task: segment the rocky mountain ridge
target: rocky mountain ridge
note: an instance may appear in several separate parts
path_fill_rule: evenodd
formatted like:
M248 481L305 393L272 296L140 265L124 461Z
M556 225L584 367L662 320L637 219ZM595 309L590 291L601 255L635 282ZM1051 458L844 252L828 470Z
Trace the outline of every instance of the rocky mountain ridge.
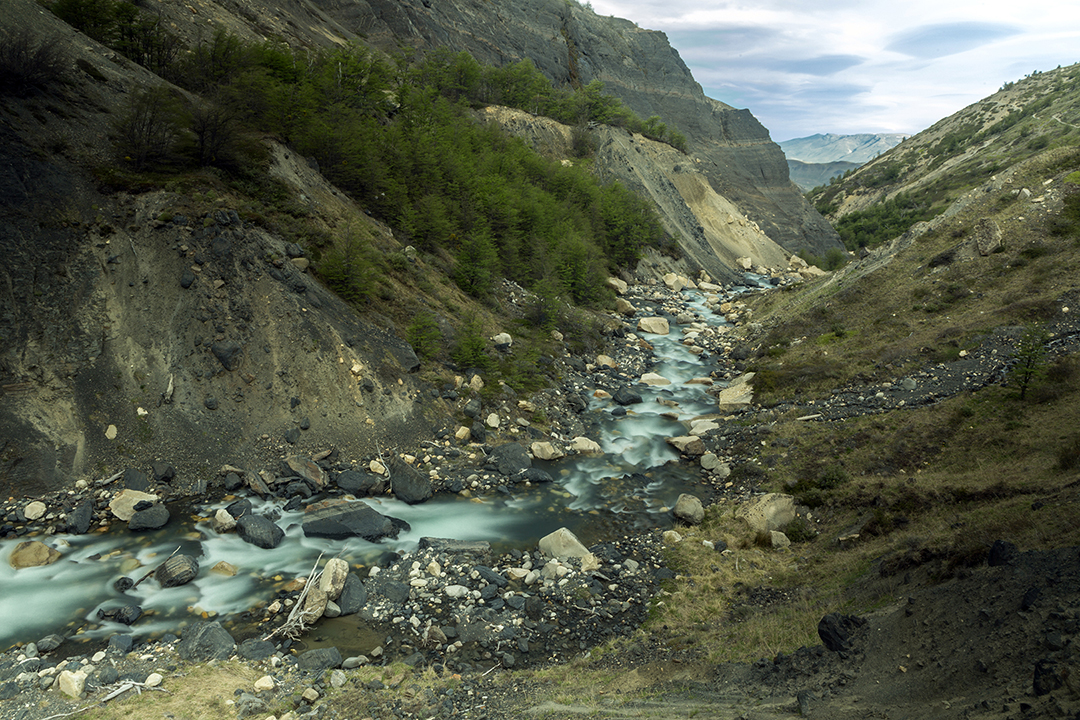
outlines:
M829 163L841 161L860 164L867 162L897 145L910 135L895 133L864 133L843 135L830 133L825 133L778 142L788 160L796 160L806 163Z
M999 91L941 120L867 163L841 181L823 189L811 199L834 222L851 213L866 210L876 203L906 195L924 207L931 215L942 211L971 189L985 182L992 182L1003 171L1048 149L1074 147L1080 139L1080 116L1077 111L1080 94L1080 66L1075 64L1043 72L1036 72L1014 82L1005 83Z

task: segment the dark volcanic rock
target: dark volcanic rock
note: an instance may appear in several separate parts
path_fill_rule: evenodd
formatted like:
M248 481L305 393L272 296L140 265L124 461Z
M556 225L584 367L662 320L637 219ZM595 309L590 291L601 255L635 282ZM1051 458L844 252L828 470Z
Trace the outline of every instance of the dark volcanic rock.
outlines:
M492 451L491 456L495 463L499 473L505 476L512 476L532 467L532 462L526 449L518 443L507 443L497 447Z
M357 496L361 496L367 494L375 484L376 479L370 474L354 470L347 470L338 474L335 480L336 485L343 491Z
M232 371L238 368L242 359L243 348L237 343L233 341L221 341L213 343L211 347L212 352L226 370Z
M128 468L124 472L122 478L122 483L125 488L142 492L152 492L152 487L146 475L140 471Z
M418 504L430 499L434 493L431 478L407 463L395 459L391 464L391 478L394 495L400 500L408 504Z
M377 540L384 537L397 535L391 519L379 513L364 502L353 502L341 500L330 500L309 506L306 510L302 525L305 535L309 537L322 537L334 539L344 539L352 537L359 537L369 540Z
M196 559L187 555L180 554L168 558L155 572L155 576L162 588L168 588L180 586L192 581L198 576L199 565Z
M359 612L367 602L367 591L363 583L357 575L353 573L349 573L346 578L343 588L336 602L340 609L341 615L350 615Z
M68 532L75 534L85 534L89 530L93 517L93 501L89 497L78 504L67 516Z
M238 656L247 660L265 660L275 653L276 648L272 642L252 638L246 639L238 646L237 651Z
M642 397L639 393L628 387L625 386L618 389L613 395L613 401L622 406L642 403Z
M330 647L328 648L317 648L301 654L297 659L297 664L300 669L307 672L318 675L328 669L341 667L342 659L340 652L336 647Z
M284 531L272 521L261 515L249 513L237 518L237 533L244 541L265 549L277 548L284 536Z
M152 477L155 482L169 482L176 477L176 468L169 463L162 461L155 461L152 465Z
M224 660L231 655L236 645L231 635L217 622L198 622L185 630L177 647L177 653L182 659L201 662L213 659Z
M152 504L149 508L141 510L137 510L132 516L128 524L129 531L136 531L155 530L164 527L168 522L170 518L170 514L167 508L161 504Z
M1018 555L1018 549L1014 543L999 539L994 541L989 552L988 563L991 567L1005 565L1012 561Z
M843 652L851 649L853 637L856 630L866 624L865 620L856 616L831 613L822 618L818 626L818 634L826 648L835 652Z

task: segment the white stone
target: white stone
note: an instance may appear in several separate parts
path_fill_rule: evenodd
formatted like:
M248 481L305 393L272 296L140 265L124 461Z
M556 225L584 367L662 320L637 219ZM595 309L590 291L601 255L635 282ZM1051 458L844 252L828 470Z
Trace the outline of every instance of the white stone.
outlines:
M551 442L533 442L530 448L534 457L545 461L558 459L564 457L565 453L558 449Z
M794 498L788 494L770 493L755 498L736 509L735 515L745 521L754 532L767 532L778 529L793 521L796 516Z
M692 421L691 424L690 434L699 436L708 433L709 431L719 429L719 425L714 421L706 419L702 419Z
M704 445L700 437L693 435L679 436L666 438L666 442L674 447L680 452L689 455L702 455L705 451Z
M73 698L80 698L83 694L87 677L87 673L81 670L77 671L63 670L60 674L58 681L61 692Z
M722 411L728 411L748 407L753 399L753 389L750 382L756 373L750 372L739 376L717 394L718 408Z
M497 413L490 413L486 419L486 425L491 428L496 429L500 426L500 419Z
M47 509L45 504L40 501L33 501L24 508L24 515L28 521L35 521L43 517Z
M254 688L257 692L270 691L274 689L276 685L274 680L270 675L265 675L255 681Z
M319 582L319 588L325 592L329 600L335 600L339 597L344 585L350 569L349 565L345 560L336 557L328 560L321 574Z
M570 448L576 452L586 454L601 453L602 449L598 443L584 436L579 436L574 438L571 442Z
M776 549L781 549L789 547L791 543L790 539L781 531L774 530L770 532L770 539L772 547Z
M160 674L155 672L147 676L143 684L147 687L156 687L160 685L163 681L163 676Z
M626 293L628 289L628 286L626 282L616 277L608 277L606 281L608 287L614 290L621 295Z
M479 375L473 375L469 382L469 386L474 392L478 392L484 388L484 382Z
M664 386L672 384L670 380L659 374L651 372L649 372L642 375L640 379L646 386Z
M385 465L377 459L372 459L369 464L369 470L374 473L378 475L384 475L386 471Z
M666 530L662 535L662 540L665 545L673 545L682 541L683 539L682 535L673 530Z
M105 431L105 435L108 440L113 440L117 437L118 433L117 427L111 423Z
M510 334L504 332L497 334L491 338L492 342L496 345L505 345L509 346L512 345L512 338Z
M219 508L215 514L211 521L211 526L214 531L220 534L233 530L236 525L236 519L224 508Z
M469 593L469 589L465 586L454 584L456 585L449 585L444 588L444 591L447 596L455 599L464 597Z

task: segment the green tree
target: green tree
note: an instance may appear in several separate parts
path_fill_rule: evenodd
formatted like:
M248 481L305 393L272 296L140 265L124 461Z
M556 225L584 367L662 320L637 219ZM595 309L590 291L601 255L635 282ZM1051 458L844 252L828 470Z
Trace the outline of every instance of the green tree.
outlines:
M469 313L464 318L451 353L451 359L461 368L475 368L481 370L486 370L491 367L492 362L486 351L486 343L480 318L474 313Z
M454 271L454 280L462 290L474 297L481 298L486 297L492 291L498 262L498 255L491 237L486 228L480 228L468 234L463 240L457 256Z
M1019 340L1013 358L1013 364L1009 371L1009 376L1019 389L1019 399L1024 400L1028 389L1046 374L1048 367L1046 344L1049 339L1049 332L1040 324L1034 323L1027 326L1024 333Z
M372 293L375 276L375 267L370 246L353 227L349 227L344 237L323 258L317 268L318 273L332 290L347 301L355 303L363 303Z
M424 360L430 360L437 355L442 337L437 323L434 316L428 311L418 312L406 330L406 338L413 350Z

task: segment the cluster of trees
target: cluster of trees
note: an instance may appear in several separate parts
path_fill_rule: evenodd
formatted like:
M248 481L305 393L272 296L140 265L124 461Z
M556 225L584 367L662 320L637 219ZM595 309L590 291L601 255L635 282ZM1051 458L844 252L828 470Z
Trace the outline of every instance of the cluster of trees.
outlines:
M141 11L131 2L124 0L54 0L49 8L60 18L93 39L116 50L135 62L164 77L172 68L182 49L181 40L165 29L160 18Z
M931 218L935 213L928 201L906 193L900 193L894 197L876 204L863 211L852 212L835 221L834 226L846 247L853 251L863 247L872 247L902 234L915 223Z
M174 54L175 38L124 0L55 0L52 9L68 22L197 95L197 102L183 101L164 88L135 93L114 124L121 158L137 172L199 165L243 173L254 160L244 140L254 132L274 135L300 154L315 160L323 174L421 250L454 258L452 276L461 288L480 299L491 293L497 278L508 277L530 288L542 282L578 303L591 304L605 298L604 275L635 262L645 246L660 246L666 240L656 214L645 201L617 184L601 185L585 168L548 161L497 127L479 123L471 110L486 103L508 105L577 125L575 145L588 151L588 128L597 123L623 126L685 149L685 138L655 117L642 122L596 82L577 89L556 89L528 60L500 68L482 66L468 54L437 51L425 57L386 58L358 45L322 51L298 51L276 41L249 43L221 30L187 52ZM375 259L363 238L349 236L327 251L320 266L328 282L348 298L361 301L370 290Z

